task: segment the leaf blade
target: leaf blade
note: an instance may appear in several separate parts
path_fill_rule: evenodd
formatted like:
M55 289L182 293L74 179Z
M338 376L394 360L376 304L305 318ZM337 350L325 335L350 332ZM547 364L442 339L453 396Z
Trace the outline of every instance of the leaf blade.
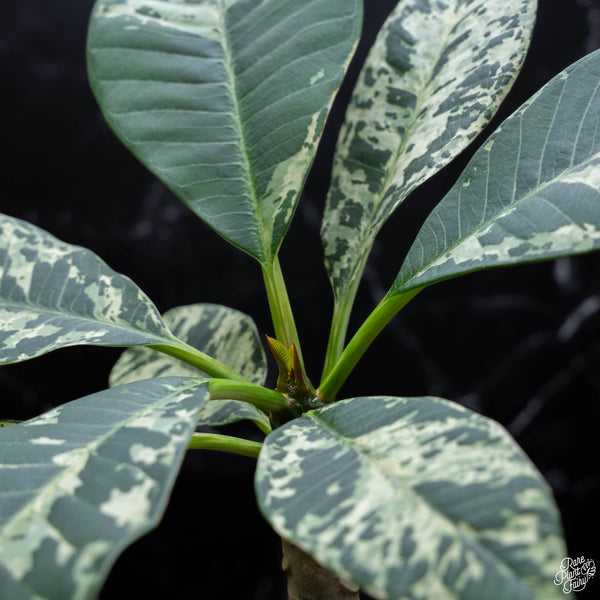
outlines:
M34 225L6 215L0 215L0 330L0 363L6 363L26 360L60 347L82 344L117 346L158 343L172 343L173 339L152 302L129 278L114 271L89 250L62 242Z
M600 213L598 201L600 193L600 146L595 135L600 125L600 89L596 83L600 74L600 55L597 51L576 62L553 79L502 124L470 161L457 182L424 223L389 293L393 295L481 269L549 259L570 254L587 252L600 247Z
M267 361L255 324L251 317L239 311L220 305L205 303L175 307L164 313L163 320L171 332L179 339L233 369L257 385L264 385L267 373ZM110 385L114 386L149 378L171 376L208 377L201 371L170 356L143 347L126 349L116 362L110 374Z
M61 406L35 419L4 429L0 433L0 460L3 476L0 506L2 521L0 528L0 585L14 597L60 600L64 598L93 599L117 556L124 548L157 524L161 517L188 443L193 433L196 417L208 396L206 383L180 377L136 383L91 395Z
M327 268L338 304L348 295L353 296L375 236L389 216L411 191L457 156L490 120L518 74L528 45L535 16L535 2L530 0L495 1L482 3L467 3L456 0L435 5L417 0L399 3L382 29L368 58L355 91L338 144L322 233Z
M330 569L356 583L375 597L421 599L433 597L505 600L517 598L559 598L562 594L551 582L564 554L560 523L549 489L523 453L500 426L455 404L435 398L384 398L353 398L307 414L278 429L265 440L258 463L256 486L260 509L279 534L303 548Z
M199 216L230 242L243 249L265 265L271 265L291 219L329 107L338 88L358 38L362 5L356 0L313 0L302 4L272 0L231 1L209 0L181 6L174 2L153 0L129 0L120 3L98 0L92 19L88 41L88 61L92 86L109 123L129 148Z
M264 386L267 375L267 360L255 324L251 317L234 309L216 304L200 303L171 309L163 315L164 323L176 337L238 372L256 385ZM208 376L201 371L174 358L145 347L135 347L125 350L114 365L109 378L111 387L145 379L169 376L202 377ZM217 426L247 419L254 421L263 431L270 430L269 420L263 411L248 403L232 400L211 400L202 410L198 419L198 425Z

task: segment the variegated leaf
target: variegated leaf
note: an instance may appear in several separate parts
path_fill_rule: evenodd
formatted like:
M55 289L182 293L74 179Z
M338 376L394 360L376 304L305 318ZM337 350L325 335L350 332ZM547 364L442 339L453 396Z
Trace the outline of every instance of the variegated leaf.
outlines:
M98 0L92 17L88 41L88 63L92 87L108 121L123 142L193 210L225 238L266 264L271 265L292 217L330 105L341 82L360 32L362 4L359 0L194 0Z
M251 317L231 308L213 304L197 304L173 308L163 315L164 322L178 339L183 341L232 368L257 385L264 385L267 374L267 362L257 329ZM134 347L126 350L114 365L110 375L110 385L114 386L145 379L169 376L182 376L199 377L208 376L197 369L169 356L144 347ZM247 403L230 400L214 400L207 404L200 414L198 424L209 426L223 425L239 420L250 419L263 429L270 428L267 416L257 408Z
M536 0L446 0L433 2L428 0L402 0L389 17L370 52L353 96L338 144L322 232L326 264L338 303L354 293L376 234L392 212L418 185L438 171L461 152L490 120L518 74L529 43L536 7Z
M269 433L272 429L268 416L261 410L250 403L236 400L211 400L203 409L200 413L198 418L197 425L204 427L217 427L245 420L251 421L261 430L265 433Z
M390 600L517 600L547 600L565 598L552 580L565 554L559 518L549 489L533 465L499 424L442 399L375 397L346 400L308 413L269 434L260 454L256 476L256 489L261 510L279 534L298 545L340 576L354 582L375 597Z
M220 305L204 303L177 307L165 312L162 319L171 332L179 339L230 367L257 385L264 385L267 373L267 361L256 326L251 317L237 310ZM209 377L197 369L174 358L147 348L130 348L124 352L115 364L110 375L110 385L114 386L135 381L157 377L174 376Z
M474 156L457 182L429 216L409 252L389 295L395 295L476 270L552 258L564 255L587 252L600 247L600 50L575 63L554 78L501 125Z
M143 344L172 344L174 340L151 301L130 279L113 271L90 250L64 243L32 224L4 215L0 215L0 363L16 362L35 357L57 348L80 344L119 346Z
M164 510L185 450L192 436L197 416L208 396L207 385L190 379L170 378L135 383L105 391L65 404L35 419L0 430L0 595L8 600L93 600L115 559L125 547L157 524Z

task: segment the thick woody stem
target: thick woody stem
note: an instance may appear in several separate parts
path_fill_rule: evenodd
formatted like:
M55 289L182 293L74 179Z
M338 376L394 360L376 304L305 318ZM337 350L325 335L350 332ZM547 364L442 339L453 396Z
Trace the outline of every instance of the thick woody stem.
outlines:
M311 557L294 545L286 540L282 539L283 556L282 567L287 576L288 590L288 600L359 600L358 588L351 589L341 582L335 574L321 566Z

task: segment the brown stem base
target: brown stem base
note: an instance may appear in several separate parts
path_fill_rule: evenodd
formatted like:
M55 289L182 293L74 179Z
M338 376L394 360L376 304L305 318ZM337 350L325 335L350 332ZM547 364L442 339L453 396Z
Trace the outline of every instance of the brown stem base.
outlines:
M283 555L282 568L287 575L288 591L288 600L359 600L358 588L351 589L341 582L335 574L321 566L311 557L294 545L286 540L282 540Z

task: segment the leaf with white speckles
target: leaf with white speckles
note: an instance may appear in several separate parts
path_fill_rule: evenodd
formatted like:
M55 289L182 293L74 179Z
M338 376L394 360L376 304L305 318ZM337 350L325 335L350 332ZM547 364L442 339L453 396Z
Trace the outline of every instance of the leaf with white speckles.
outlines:
M164 324L156 308L144 293L128 278L114 271L92 252L83 248L64 243L34 225L6 215L0 215L0 364L30 359L60 347L83 344L107 346L122 346L146 344L172 344L177 343Z
M377 397L351 399L308 413L269 434L259 456L255 485L261 510L279 534L298 545L343 578L353 581L374 597L389 600L517 600L547 600L564 598L563 592L554 585L553 578L565 553L558 513L547 485L522 451L501 426L454 403L435 398L403 398Z
M104 391L60 406L37 418L0 430L0 589L2 598L25 600L93 600L114 561L124 548L156 525L161 518L187 446L193 434L197 416L208 397L207 383L185 378L166 379L138 382Z
M371 50L354 93L338 143L322 232L326 265L335 291L336 305L351 304L375 236L394 209L419 185L455 158L488 123L517 76L528 46L535 16L536 0L430 0L405 0L400 2L386 22Z
M212 304L196 304L173 308L163 315L164 322L177 338L232 368L257 385L264 385L267 374L267 360L254 322L248 315L224 306ZM125 351L114 365L110 375L110 385L114 386L145 379L169 376L209 377L197 369L172 357L144 347L135 347ZM251 419L261 428L269 428L269 420L263 412L249 403L230 400L214 400L207 404L201 413L198 424L210 426L224 425L238 420Z
M596 51L575 63L554 78L501 125L474 156L454 186L428 217L409 252L389 295L395 295L476 270L547 259L600 249L600 51Z
M97 0L88 36L88 64L92 87L110 125L129 148L197 214L225 238L266 265L271 265L292 217L332 101L344 75L360 33L362 2L358 0L199 0L184 3L173 0Z

